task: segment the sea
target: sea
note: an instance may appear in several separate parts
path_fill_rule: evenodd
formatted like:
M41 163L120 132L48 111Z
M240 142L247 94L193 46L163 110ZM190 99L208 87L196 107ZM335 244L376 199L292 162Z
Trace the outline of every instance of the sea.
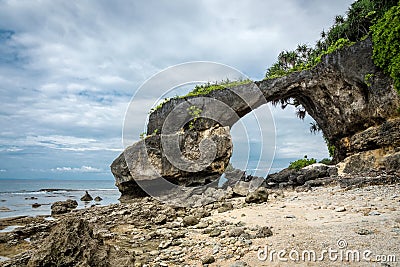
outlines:
M103 206L119 202L120 193L114 183L114 180L56 180L10 179L0 179L0 218L5 218L21 216L26 216L51 215L51 204L57 201L64 201L68 199L76 200L79 204L78 209L86 208L95 205ZM94 198L98 196L103 200L96 202L97 201L84 202L79 199L85 194L86 190ZM31 206L38 203L41 206L35 207Z

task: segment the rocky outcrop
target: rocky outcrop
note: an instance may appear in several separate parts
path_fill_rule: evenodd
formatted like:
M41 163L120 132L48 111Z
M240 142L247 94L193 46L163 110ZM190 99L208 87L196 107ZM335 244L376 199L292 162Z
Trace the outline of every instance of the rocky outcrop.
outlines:
M133 266L134 262L134 256L126 252L118 251L104 243L103 239L94 235L93 230L88 221L78 218L70 218L63 221L53 228L48 237L43 241L43 245L33 254L26 266L80 266L84 267L95 266L101 267L114 266Z
M335 146L334 163L343 162L339 169L340 173L356 172L371 169L384 169L395 172L400 168L399 148L400 144L400 98L393 86L392 80L374 65L372 58L372 42L368 39L354 45L334 52L323 57L321 63L311 69L293 73L280 78L255 82L221 90L215 90L199 99L195 97L177 98L166 103L150 115L147 132L155 134L129 147L113 163L111 168L123 197L129 198L146 195L136 183L141 180L158 185L158 179L162 177L173 183L181 185L200 185L214 179L224 171L232 152L232 146L228 128L254 109L266 103L283 99L295 98L301 103L318 124L330 144ZM191 106L198 111L199 119L189 112ZM306 176L299 183L308 182Z
M53 215L62 214L70 212L77 207L78 207L78 204L76 200L68 199L65 201L60 201L54 202L51 206L51 214Z
M89 191L85 191L85 195L81 197L80 201L81 200L82 201L89 202L93 200L93 197L87 192Z
M266 177L264 185L268 188L281 188L301 186L320 186L327 182L327 183L332 182L330 178L337 178L338 171L336 166L322 164L320 163L316 163L298 170L294 169L287 168L277 173L271 174Z
M174 133L168 136L168 140L162 140L162 136L156 134L148 137L134 144L126 149L111 165L111 169L116 179L116 184L122 194L121 199L122 201L137 197L146 196L150 190L152 195L160 193L172 189L174 184L186 186L204 185L220 177L228 164L232 151L232 142L228 127L221 127L215 126L208 129L202 130L198 130L192 129L185 132L180 132ZM164 179L172 184L162 183ZM175 141L179 142L175 148ZM178 150L180 146L183 150Z

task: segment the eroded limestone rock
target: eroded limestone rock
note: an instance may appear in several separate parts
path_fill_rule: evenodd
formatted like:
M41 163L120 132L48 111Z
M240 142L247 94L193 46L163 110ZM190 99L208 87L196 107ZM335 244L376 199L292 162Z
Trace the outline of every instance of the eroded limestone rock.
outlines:
M392 79L383 73L381 69L375 66L372 57L372 43L369 38L350 47L346 47L323 57L321 63L311 69L292 73L283 77L255 82L221 90L216 90L202 97L207 100L195 101L197 97L176 98L164 104L161 108L150 114L147 133L156 133L126 149L113 163L111 167L118 187L122 193L122 199L126 199L146 195L137 183L138 179L150 185L149 187L156 187L160 176L174 183L187 186L204 184L218 177L224 170L232 153L232 145L228 129L241 118L256 108L268 102L292 98L296 98L316 121L330 144L335 146L334 163L344 162L340 169L343 173L355 172L368 169L387 169L394 172L399 169L400 158L398 149L400 145L400 97L394 88ZM196 164L180 164L181 157L172 152L172 157L168 157L175 148L188 160L197 162L201 158L200 145L204 137L217 143L213 162L200 170ZM192 105L196 102L205 115L214 115L213 119L198 120L189 127L185 125L180 128L171 128L165 132L163 127L168 120L185 121L191 120L187 110L188 105ZM216 112L212 114L214 110L205 108L213 102L209 99L214 99L230 107L229 112ZM278 184L287 179L290 184L303 184L309 180L308 176L300 177L297 182L289 171L284 178L275 177ZM179 141L179 146L163 146L159 132ZM213 147L205 145L208 152ZM182 107L181 111L176 107ZM188 166L193 170L187 170Z

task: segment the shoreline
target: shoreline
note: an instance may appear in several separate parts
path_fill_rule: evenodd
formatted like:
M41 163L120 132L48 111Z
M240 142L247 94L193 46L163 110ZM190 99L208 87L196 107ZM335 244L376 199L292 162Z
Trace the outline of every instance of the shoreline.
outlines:
M33 258L35 253L45 260L47 253L43 247L51 243L54 250L63 250L62 240L56 240L54 231L72 234L77 229L70 229L67 225L71 223L87 224L85 231L93 231L94 240L102 240L101 250L105 245L108 249L115 248L122 253L117 257L110 252L108 261L123 260L122 266L205 266L290 266L290 262L281 262L274 258L263 261L259 259L266 245L269 249L291 251L289 249L321 251L328 248L337 249L338 240L345 240L349 250L372 250L375 254L391 256L397 253L395 262L386 262L391 266L400 266L400 254L397 249L400 245L400 183L377 185L363 183L344 187L336 183L306 190L292 189L270 189L268 201L261 203L246 203L244 197L229 198L197 208L172 207L147 197L132 203L113 204L101 207L90 207L54 217L56 221L46 221L43 217L31 218L8 219L9 224L22 223L26 226L9 233L0 233L0 256L12 258L11 260L2 262L3 266L11 266L13 262L24 262L24 257ZM344 262L326 259L321 263L340 267ZM365 266L374 262L352 262L352 266ZM305 261L299 265L306 266L314 263ZM4 244L15 243L6 250ZM5 220L0 220L3 226ZM60 261L65 260L61 255Z
M33 216L42 215L51 216L51 205L57 201L64 201L67 199L72 199L78 201L78 208L86 208L90 205L94 204L107 205L113 203L117 203L120 193L111 181L104 182L88 181L76 181L66 180L54 181L49 184L42 180L28 180L23 183L11 180L3 181L0 184L3 192L0 193L0 218L7 218L19 216ZM79 200L85 193L85 191L89 191L94 197L99 196L103 199L101 201L83 202Z

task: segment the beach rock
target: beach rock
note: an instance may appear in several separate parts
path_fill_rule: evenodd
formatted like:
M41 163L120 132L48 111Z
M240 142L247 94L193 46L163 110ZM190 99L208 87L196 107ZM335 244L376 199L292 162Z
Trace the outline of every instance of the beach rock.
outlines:
M26 197L25 200L36 200L39 198L32 196L30 197Z
M203 265L210 264L215 262L215 258L212 256L206 256L201 259Z
M373 234L373 231L366 229L365 229L361 228L363 229L358 229L356 232L357 234L362 235L369 235Z
M249 265L245 262L241 261L237 261L237 262L231 264L229 267L246 267Z
M161 225L166 223L167 221L167 216L165 214L161 214L159 215L155 218L154 218L153 222L156 224Z
M165 241L163 241L159 244L158 248L161 249L165 249L172 245L172 242L169 240Z
M77 207L78 205L77 201L75 200L69 199L65 201L58 201L52 204L51 207L51 214L54 215L67 213L71 211Z
M248 194L245 199L245 202L248 203L260 203L267 202L269 193L268 194L268 190L264 187L261 186L254 191L249 193Z
M259 228L256 233L255 236L257 238L262 238L269 237L273 235L271 228L266 226L262 226L264 227Z
M190 216L185 216L183 219L183 225L186 226L193 226L199 223L199 219L197 217L189 215Z
M37 208L41 206L42 206L42 205L38 203L34 203L33 205L32 203L32 208Z
M238 237L245 233L244 229L241 227L236 227L232 229L228 232L228 236L231 237Z
M297 177L297 171L293 169L286 168L281 171L277 173L269 174L267 177L267 181L270 182L279 184L280 183L288 182L290 180L294 180L289 178L293 177Z
M342 212L346 211L346 208L343 206L339 206L341 207L336 207L335 210L337 212Z
M1 208L0 206L0 212L8 212L12 210L7 207L2 206Z
M99 202L103 200L100 196L97 196L93 199L97 202Z
M120 249L118 251L112 246L106 245L102 239L94 234L89 222L79 218L72 217L64 220L52 229L49 236L41 242L41 246L31 257L27 265L28 267L39 266L80 266L85 267L128 266L134 265L134 255Z
M218 212L221 213L228 211L233 209L233 204L229 202L223 202L218 209Z
M302 185L306 183L306 182L310 180L314 180L318 178L326 177L330 174L328 174L328 169L332 168L336 168L335 167L331 167L327 165L319 163L315 163L315 164L310 165L303 168L299 171L299 175L297 176L296 181L298 185Z
M87 192L89 191L85 191L85 195L81 197L82 198L79 200L84 201L88 202L93 200L92 196Z
M213 228L215 229L211 229L208 234L209 234L210 237L216 237L221 235L221 230L217 228Z
M332 184L336 182L337 182L337 178L323 177L325 178L319 178L314 180L310 180L306 182L305 182L304 186L307 187L318 187L327 185Z
M248 182L242 181L238 181L233 187L233 191L234 195L241 197L245 197L249 192L250 183Z
M151 135L127 148L111 165L111 170L116 180L116 184L121 193L121 201L132 199L145 196L150 192L154 195L162 195L169 194L173 188L166 182L162 178L174 184L185 186L195 186L207 184L218 179L224 171L229 162L232 151L232 142L228 127L215 126L203 130L199 129L188 129L184 132L176 132L168 135L168 139L175 140L179 140L182 150L167 149L163 147L160 134ZM185 108L182 114L188 114ZM210 159L214 156L214 160Z

